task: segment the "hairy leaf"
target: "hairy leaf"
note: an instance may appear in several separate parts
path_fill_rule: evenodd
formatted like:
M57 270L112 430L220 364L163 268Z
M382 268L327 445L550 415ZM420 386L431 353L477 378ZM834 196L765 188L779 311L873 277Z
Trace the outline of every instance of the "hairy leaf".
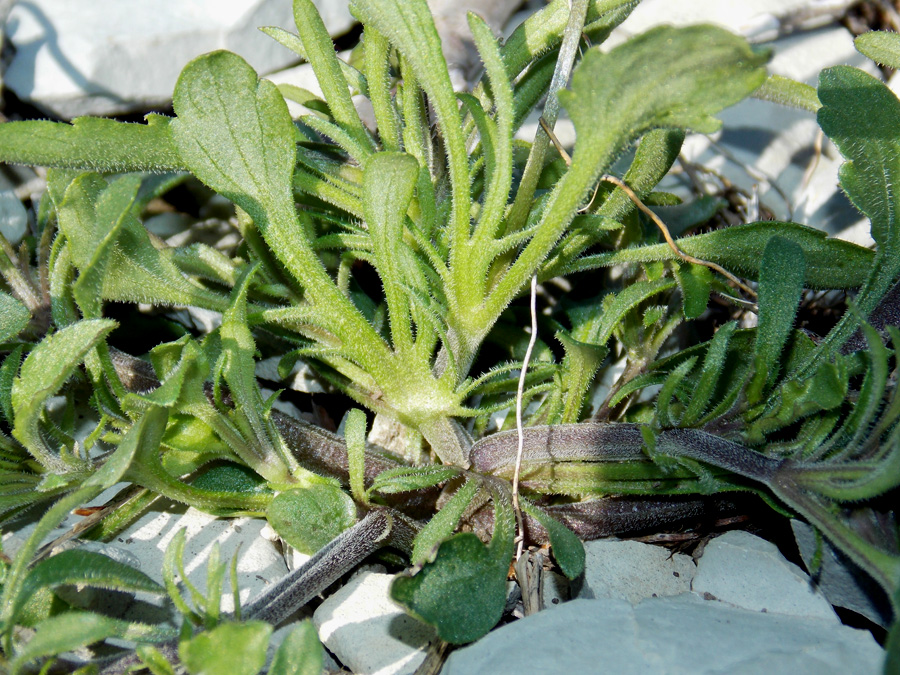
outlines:
M446 539L450 537L456 528L462 516L473 500L478 490L479 485L477 480L467 480L454 494L443 507L420 531L415 540L411 560L412 564L416 565L433 560L439 544Z
M512 551L515 520L505 495L500 497L494 492L495 525L491 542L487 547L472 533L457 534L442 543L433 562L428 563L410 576L397 576L391 586L391 597L414 615L435 626L440 638L453 644L464 644L480 638L496 625L502 615L506 596L506 578Z
M225 623L192 638L179 646L179 656L191 675L217 675L224 673L239 675L256 675L265 664L268 642L273 630L273 626L261 621L248 621L241 623Z
M266 512L266 516L275 531L286 541L300 552L312 555L356 522L356 508L351 498L339 488L327 485L314 485L307 488L282 492L273 499Z
M30 353L23 363L18 377L14 380L12 390L12 402L15 420L13 435L47 468L65 471L66 463L48 447L41 435L39 424L44 402L57 392L90 350L96 346L117 325L112 320L94 319L80 322L67 327L56 333L45 338Z
M900 182L900 102L881 81L858 69L846 66L836 66L822 71L819 78L819 97L823 104L818 113L819 124L846 159L839 172L841 186L855 206L871 220L871 235L877 244L877 253L869 275L855 300L864 315L872 311L900 273L900 226L895 219L900 206L897 186ZM832 347L843 343L856 328L854 317L848 313L828 336L827 344Z
M314 626L310 620L304 620L298 624L284 639L275 654L268 671L269 675L318 675L322 672L323 650Z
M7 293L0 291L0 343L5 342L14 338L26 327L31 318L31 314L23 304Z
M896 70L900 67L900 37L897 33L886 31L869 31L857 37L854 42L857 50L877 63Z
M16 121L0 125L0 161L57 168L76 169L110 172L149 171L158 172L183 171L187 168L173 144L169 128L170 118L150 113L146 118L147 124L124 123L113 120L89 117L75 118L71 124L46 121Z
M375 479L368 491L369 493L376 492L383 494L392 494L423 489L448 481L459 474L459 469L451 466L432 465L417 467L399 467L381 472Z
M788 240L775 236L767 242L760 265L758 329L755 350L761 387L767 381L773 381L777 371L777 364L785 344L792 331L805 276L805 259L801 248Z
M676 239L676 243L683 252L706 261L714 262L732 272L755 280L759 278L762 255L769 238L777 236L795 243L802 249L807 262L804 286L817 289L845 289L858 288L864 284L873 266L874 255L871 250L839 239L827 238L823 231L793 223L762 222L726 228L703 234ZM664 260L678 260L677 256L666 243L632 248L584 257L567 266L568 272L573 272L626 263L643 263Z
M581 575L584 570L585 562L585 554L584 545L574 532L541 509L526 501L522 501L522 509L541 524L547 531L555 560L566 577L570 579L574 579Z
M142 180L140 175L131 175L120 178L109 184L97 174L83 174L70 184L58 208L60 227L69 242L74 263L81 273L73 289L75 298L85 315L91 317L101 316L101 299L149 303L191 305L217 310L223 310L226 304L221 297L188 282L169 258L153 246L146 231L136 218L133 211Z

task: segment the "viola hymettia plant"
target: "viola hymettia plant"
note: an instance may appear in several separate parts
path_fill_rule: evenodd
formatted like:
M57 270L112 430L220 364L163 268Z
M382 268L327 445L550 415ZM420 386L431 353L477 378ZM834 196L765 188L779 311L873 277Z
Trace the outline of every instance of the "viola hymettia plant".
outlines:
M353 0L365 33L351 63L340 60L311 0L294 0L297 35L277 27L262 30L312 65L324 95L264 80L239 56L223 50L200 56L185 67L174 90L174 117L148 114L145 125L82 117L70 124L29 120L0 125L0 160L50 167L32 232L18 245L0 238L0 419L0 517L9 522L38 505L44 515L17 553L1 562L3 666L17 673L114 636L141 644L103 672L143 665L155 673L207 671L206 659L247 657L243 673L263 669L270 630L371 553L391 546L411 564L392 584L392 597L451 644L477 640L501 620L517 535L527 544L549 543L559 569L572 579L584 568L581 540L654 525L659 504L693 509L704 495L754 490L783 512L805 520L881 586L900 610L900 556L891 498L900 482L900 400L896 383L900 210L900 102L880 81L853 67L824 70L817 89L766 73L767 52L716 26L658 27L605 52L600 44L639 2L633 0L553 0L501 43L479 17L468 16L485 75L470 93L454 93L426 0ZM656 187L676 162L687 132L714 133L720 126L715 114L751 95L810 111L845 158L840 186L872 223L873 251L801 225L773 220L709 227L729 203L713 194L688 203ZM161 496L223 516L263 516L284 540L313 559L228 617L217 611L225 564L212 560L208 593L179 591L182 549L169 550L165 586L100 552L76 547L54 555L44 540L66 515L122 481L129 485L72 536L108 540ZM256 379L258 360L277 356L281 378L301 362L352 402L341 436L280 411ZM198 237L168 244L142 225L154 204L178 192L227 199L234 244L217 246ZM74 608L57 589L74 585L168 594L178 614L172 623L145 625ZM268 672L319 672L322 654L311 628L303 623L280 650ZM824 335L799 329L798 315L812 290L848 294L848 308ZM129 349L120 315L126 304L150 306L155 341ZM872 33L859 39L860 51L887 65L900 64L897 36ZM174 307L196 307L222 316L212 331L188 330L175 321ZM401 430L390 450L366 442L372 413ZM551 133L561 105L578 135L570 159ZM543 100L542 126L532 143L514 139L526 118ZM541 289L537 330L527 331L532 277ZM367 97L375 122L364 122L354 97ZM310 112L292 120L285 100L300 102ZM91 428L77 422L86 408Z

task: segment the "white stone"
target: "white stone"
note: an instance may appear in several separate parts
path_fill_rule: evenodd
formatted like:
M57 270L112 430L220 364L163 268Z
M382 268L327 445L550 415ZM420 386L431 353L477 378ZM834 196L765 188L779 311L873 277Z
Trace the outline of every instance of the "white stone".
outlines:
M870 633L824 620L752 612L702 600L691 594L672 597L647 599L636 606L619 599L574 600L552 611L544 611L501 627L474 644L452 653L442 671L443 675L547 673L608 673L614 675L720 675L724 673L744 675L763 673L802 675L880 674L883 652Z
M586 560L583 584L575 597L584 598L616 598L626 600L634 604L645 598L670 596L688 592L695 569L694 560L683 554L673 553L662 547L633 541L597 540L585 543Z
M207 563L214 544L218 542L220 549L220 561L225 563L228 571L233 556L237 554L237 572L241 603L245 604L288 572L287 564L272 542L261 535L266 523L264 519L244 517L240 518L218 518L167 500L161 500L110 543L137 557L141 562L141 570L157 581L162 582L162 563L166 548L180 529L186 528L186 542L184 552L185 568L189 581L202 591L206 590ZM227 570L222 599L222 611L229 612L234 610ZM104 502L98 498L94 503L99 505Z
M799 29L808 29L824 25L842 14L850 5L855 4L852 0L644 0L631 14L611 38L611 44L615 44L627 37L645 31L654 26L662 24L689 25L700 23L711 23L719 25L755 41L769 41L784 33Z
M28 216L24 206L13 190L2 190L0 194L0 233L12 246L17 246L27 232Z
M543 609L552 609L560 606L571 599L571 585L569 579L562 575L552 572L545 572L542 574L541 593L541 601Z
M311 393L324 393L326 390L322 385L312 368L303 361L297 361L286 379L282 379L278 373L278 365L281 358L276 356L257 361L256 376L273 382L282 382L289 388L296 391Z
M6 24L7 36L17 51L6 73L4 83L20 97L62 117L90 114L107 114L163 105L169 100L179 73L191 58L216 49L228 49L240 54L261 73L268 73L297 61L297 56L258 30L260 26L274 25L295 31L290 0L80 0L32 0L15 5ZM316 0L331 35L344 33L354 24L345 0Z
M404 675L413 673L424 660L426 645L435 638L434 629L408 615L389 598L389 589L393 575L366 572L350 579L346 585L323 602L314 613L313 619L321 640L347 668L358 675Z
M821 593L814 588L808 576L797 566L785 559L774 544L744 531L731 531L709 542L703 552L693 579L692 590L708 599L714 599L750 610L771 613L813 617L837 623L837 618L830 604Z

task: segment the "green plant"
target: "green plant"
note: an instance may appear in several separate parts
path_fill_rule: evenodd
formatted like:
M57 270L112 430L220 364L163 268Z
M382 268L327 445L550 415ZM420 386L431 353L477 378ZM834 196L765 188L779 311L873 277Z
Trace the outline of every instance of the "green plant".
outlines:
M0 512L10 516L40 501L55 499L33 536L3 572L3 650L13 667L111 636L165 639L159 632L111 623L41 650L14 640L26 594L43 564L30 567L41 541L66 512L122 479L134 485L90 532L96 538L112 536L159 494L220 515L263 514L288 543L315 555L311 563L246 608L245 618L276 623L367 554L389 543L409 555L414 572L396 578L392 595L452 643L476 640L501 619L518 515L533 539L548 538L562 572L574 578L584 565L573 509L589 518L603 496L660 496L756 489L810 521L882 585L900 608L900 555L872 537L847 506L888 494L900 481L894 350L899 343L886 296L900 273L900 228L893 220L900 104L882 83L853 68L824 71L818 91L765 73L766 53L717 27L657 28L604 54L596 47L638 2L632 0L554 0L500 45L479 17L468 18L487 76L470 94L454 94L425 0L356 0L353 8L365 28L361 71L339 59L310 0L294 0L298 36L272 27L267 33L313 65L325 99L261 79L240 56L220 50L187 64L174 91L175 119L150 114L145 125L83 118L68 124L30 121L0 125L0 160L52 166L34 234L17 252L3 240L0 408L9 434L0 435ZM671 206L678 198L654 189L677 158L686 130L712 132L720 125L712 115L751 94L816 110L823 129L849 160L840 174L844 190L873 223L874 253L794 223L756 222L661 242L643 204ZM366 416L349 414L344 439L277 412L255 377L256 353L280 356L283 374L301 359L360 406L404 425L402 457L365 444ZM233 203L241 244L227 254L202 242L168 248L149 235L140 220L153 198L198 181ZM223 313L221 326L203 336L188 334L150 349L148 364L109 346L117 324L103 315L107 302L199 307ZM803 289L858 290L853 307L820 342L793 328ZM578 273L590 274L601 295L551 303L532 337L534 358L525 357L528 285ZM579 136L569 164L542 130L532 144L514 141L514 132L545 94L548 129L564 105ZM706 312L711 292L737 310L759 313L756 329L725 322L708 342L691 342L688 327ZM590 423L590 402L610 354L627 364ZM490 416L528 402L526 429L487 434ZM261 624L218 624L213 616L198 652L240 630L247 637ZM85 440L75 440L74 409L88 399L97 424ZM45 605L38 637L61 621L98 622ZM712 197L693 204L685 228L703 222L725 205ZM491 516L483 534L453 532L486 507ZM365 127L350 97L368 96L378 130ZM300 99L312 113L292 121L284 99ZM105 581L118 589L138 580L117 567ZM841 352L856 330L869 350ZM59 394L65 410L54 416L44 404ZM433 518L435 500L442 487L448 499ZM377 272L378 288L364 282L367 268ZM639 397L649 385L661 385L649 401ZM538 338L554 333L561 348Z

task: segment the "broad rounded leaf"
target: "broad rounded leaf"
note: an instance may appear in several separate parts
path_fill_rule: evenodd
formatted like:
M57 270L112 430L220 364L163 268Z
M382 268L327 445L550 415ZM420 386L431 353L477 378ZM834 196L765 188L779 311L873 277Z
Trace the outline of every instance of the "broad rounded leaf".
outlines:
M441 639L454 644L464 644L482 637L500 620L506 601L506 575L508 565L498 566L496 557L473 533L463 533L446 540L440 547L434 562L425 564L421 570L411 576L401 575L394 579L391 588L391 597L420 619L435 626Z
M753 50L744 39L723 29L711 26L694 26L681 28L663 25L633 39L605 54L596 48L588 51L572 78L571 91L559 92L560 101L570 114L578 135L573 161L573 171L580 164L598 166L601 172L638 136L651 129L661 127L687 128L701 132L713 132L721 125L712 115L741 100L764 82L768 53Z
M273 629L271 625L260 621L250 621L242 623L224 623L209 631L199 634L179 647L179 656L191 675L220 675L224 673L231 675L256 675L265 664L267 646Z
M312 555L346 529L356 522L356 508L351 498L339 488L326 485L313 485L307 488L286 491L276 496L267 509L266 516L273 529L289 544L302 553Z
M269 675L318 675L322 672L323 650L312 621L306 620L297 625L285 638L274 655L272 663L268 671Z

